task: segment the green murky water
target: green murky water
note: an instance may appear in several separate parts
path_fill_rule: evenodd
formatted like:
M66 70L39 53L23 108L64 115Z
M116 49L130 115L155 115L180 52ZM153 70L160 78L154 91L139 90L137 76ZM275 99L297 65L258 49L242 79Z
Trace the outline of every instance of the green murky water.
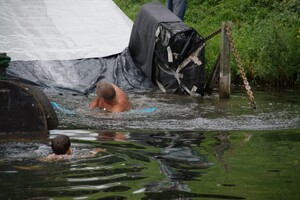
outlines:
M178 132L174 131L152 132L143 131L131 132L118 132L75 130L56 130L51 132L51 138L58 134L66 134L71 137L74 154L70 158L54 162L44 162L37 160L51 152L47 142L40 141L32 142L7 142L1 145L0 185L1 199L122 199L297 199L300 194L300 129L293 130L261 131L219 131L205 132L183 131ZM101 152L93 157L82 156L85 152L95 148L104 148L107 152Z
M59 134L65 134L71 137L74 154L64 159L52 162L40 161L52 152L49 145L50 140L28 141L0 141L0 199L164 199L298 199L300 195L300 104L298 95L292 95L262 92L255 95L258 106L257 110L252 110L243 93L234 93L230 101L221 101L215 97L198 98L156 94L129 94L134 106L135 112L111 114L99 110L90 111L85 108L93 97L78 97L52 96L51 100L57 102L61 107L74 111L72 115L57 111L61 123L60 130L50 131L50 139ZM89 152L99 148L106 149L93 156ZM156 111L146 112L140 110L154 107Z

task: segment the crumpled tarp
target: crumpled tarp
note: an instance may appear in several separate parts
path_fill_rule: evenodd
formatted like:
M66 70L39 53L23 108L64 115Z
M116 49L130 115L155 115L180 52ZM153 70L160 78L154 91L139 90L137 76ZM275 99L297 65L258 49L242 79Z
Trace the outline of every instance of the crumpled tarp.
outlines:
M84 95L94 91L96 83L100 80L102 80L116 84L125 90L144 91L152 88L153 86L146 76L142 72L142 71L135 66L131 58L128 48L127 48L120 54L104 58L90 58L71 60L61 60L29 61L12 61L8 69L8 76L17 78L22 82L37 85L43 87L45 91L52 93L67 93Z

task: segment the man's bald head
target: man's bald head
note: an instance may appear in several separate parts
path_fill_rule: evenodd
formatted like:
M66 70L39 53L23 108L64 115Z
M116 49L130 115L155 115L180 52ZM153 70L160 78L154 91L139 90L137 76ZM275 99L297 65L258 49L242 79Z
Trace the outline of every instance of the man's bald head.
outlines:
M98 82L96 88L96 92L98 97L101 97L106 100L113 100L116 96L116 92L113 86L109 83L103 81L99 81L101 82Z

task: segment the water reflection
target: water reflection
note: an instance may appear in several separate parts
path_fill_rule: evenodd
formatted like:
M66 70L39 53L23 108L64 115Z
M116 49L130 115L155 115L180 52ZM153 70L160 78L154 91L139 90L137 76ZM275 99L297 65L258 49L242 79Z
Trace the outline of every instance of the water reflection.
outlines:
M188 131L93 131L83 130L54 130L50 133L51 138L59 134L65 134L70 136L73 148L81 155L95 148L107 149L93 157L75 156L70 159L46 163L37 159L50 153L49 140L43 141L2 141L0 145L0 199L48 199L52 198L101 199L242 199L282 199L284 196L289 199L296 198L299 194L298 187L300 183L299 152L300 148L299 139L300 130L263 131L241 131L237 132L229 131L208 132Z
M230 149L230 139L229 141L230 134L227 132L220 132L220 133L216 135L216 137L217 141L213 147L214 150L216 155L216 159L222 164L223 167L227 172L228 168L228 164L225 162L224 157L225 152Z

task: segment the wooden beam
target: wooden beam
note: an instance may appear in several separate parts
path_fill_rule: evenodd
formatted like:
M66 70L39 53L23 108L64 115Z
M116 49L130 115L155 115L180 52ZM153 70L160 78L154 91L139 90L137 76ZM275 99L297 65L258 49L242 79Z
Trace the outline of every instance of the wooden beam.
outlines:
M226 32L226 26L227 26L231 29L232 27L232 23L230 22L226 24L224 21L222 24L221 31L221 36L220 55L220 70L219 89L219 98L222 99L229 99L230 97L231 75L230 58L230 42Z

